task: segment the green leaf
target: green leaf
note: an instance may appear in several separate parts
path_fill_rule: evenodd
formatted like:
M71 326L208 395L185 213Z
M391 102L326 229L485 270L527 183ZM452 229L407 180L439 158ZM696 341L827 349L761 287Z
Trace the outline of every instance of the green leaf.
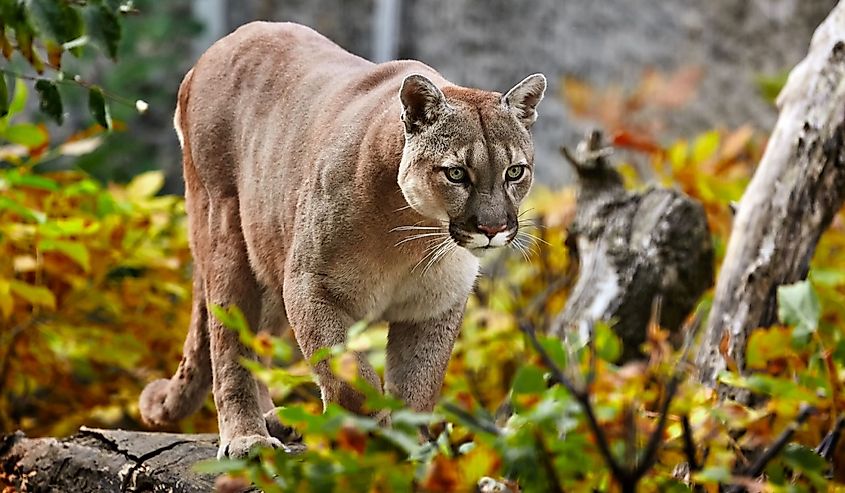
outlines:
M21 145L30 149L37 148L41 146L47 142L48 136L44 129L29 123L22 123L11 125L2 133L2 137L6 140L12 143Z
M54 120L57 124L62 125L64 116L61 96L55 83L51 81L43 80L38 80L35 85L36 91L38 92L40 100L39 107L42 112Z
M546 388L546 383L544 379L544 372L539 368L533 365L526 365L519 368L514 378L512 388L513 394L535 394L543 392Z
M225 474L234 472L243 471L247 466L249 464L247 460L241 459L229 459L227 458L219 460L215 459L210 459L198 462L193 466L193 470L202 474Z
M420 444L416 436L410 436L397 430L385 427L376 429L377 434L385 438L408 455L414 455L420 447Z
M84 17L88 28L88 33L93 43L106 53L111 59L116 59L120 38L121 40L121 27L119 19L116 13L104 5L90 5L86 8Z
M694 474L693 478L695 482L708 483L729 483L731 480L731 472L726 466L710 466Z
M215 304L210 304L210 310L215 318L227 328L236 330L241 333L248 330L248 324L242 311L238 307L233 305L227 308L224 308Z
M15 88L12 100L9 106L8 116L10 117L20 113L25 107L28 94L28 89L26 84L20 79L16 79L15 84Z
M597 356L606 361L611 362L616 362L621 355L621 341L608 323L602 322L595 323L594 333Z
M815 392L808 389L795 382L789 378L780 378L758 373L746 377L730 372L721 372L718 378L719 382L731 386L748 389L753 391L759 393L782 399L813 404L819 400L819 396Z
M756 80L758 88L763 98L772 103L775 102L780 92L786 83L789 74L789 70L785 70L780 73L769 75L759 75Z
M7 197L0 196L0 211L8 210L34 222L41 224L45 222L47 217L45 213L37 210L31 209Z
M56 309L56 304L55 297L51 291L42 286L36 286L16 280L10 280L10 288L12 293L25 300L34 306L42 306L51 309Z
M6 79L4 74L0 73L0 117L5 117L9 112L9 99L8 88L6 83Z
M845 285L845 272L835 268L813 267L809 274L809 278L811 279L813 285L827 287L836 287Z
M21 173L15 170L6 175L5 178L10 184L16 187L24 187L35 188L50 191L58 191L60 187L59 183L51 179L44 176L27 173Z
M805 343L809 336L817 330L821 311L818 297L810 282L805 280L791 285L784 285L779 287L777 292L778 308L778 316L782 323L793 326L793 341L800 344Z
M747 345L746 356L746 363L749 369L765 369L769 361L786 357L794 353L791 342L791 335L788 330L780 326L776 326L768 329L757 329L751 332Z
M83 244L67 240L44 239L38 242L38 248L44 251L53 251L61 253L68 257L78 264L87 273L90 269L90 258L88 250Z
M790 443L784 448L783 455L785 461L789 466L794 468L803 472L813 471L818 472L822 472L826 469L827 465L826 461L819 455L812 450L797 443Z
M107 130L112 130L112 119L109 107L107 103L102 90L98 87L92 87L89 92L89 111L96 122L101 126Z
M84 34L84 25L82 17L79 11L71 6L68 1L56 0L29 0L28 5L36 25L47 37L61 44L77 38Z
M819 455L812 450L806 447L796 443L788 443L782 453L784 463L795 471L799 471L812 481L815 487L815 491L823 491L827 482L824 475L828 466L827 462Z
M563 342L559 339L555 337L538 335L538 338L541 345L549 355L553 362L561 369L566 368L567 364L567 356L563 346Z

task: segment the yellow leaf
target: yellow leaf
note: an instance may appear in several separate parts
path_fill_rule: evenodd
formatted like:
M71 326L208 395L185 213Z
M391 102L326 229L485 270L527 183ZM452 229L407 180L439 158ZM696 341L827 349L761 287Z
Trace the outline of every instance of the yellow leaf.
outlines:
M126 186L126 192L130 199L138 199L149 198L156 194L162 187L164 183L164 174L160 171L150 171L137 176Z
M43 251L53 251L60 252L74 261L86 272L90 270L90 258L88 250L83 244L66 240L61 240L45 239L38 242L38 248Z
M0 311L4 319L7 319L11 316L13 308L13 301L9 281L5 279L0 279Z
M702 134L696 138L693 144L692 157L693 162L697 164L703 163L712 157L718 149L720 142L720 135L718 131L712 131Z
M34 306L42 306L51 309L56 309L56 302L54 294L43 286L36 286L23 282L15 280L10 280L9 283L11 292Z

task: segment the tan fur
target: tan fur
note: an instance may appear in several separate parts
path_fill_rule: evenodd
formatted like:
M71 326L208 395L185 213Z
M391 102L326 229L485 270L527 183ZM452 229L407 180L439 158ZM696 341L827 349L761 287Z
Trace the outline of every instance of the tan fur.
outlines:
M288 318L304 355L309 358L317 349L343 343L348 327L363 318L390 322L385 389L419 411L430 411L435 403L483 248L506 245L517 232L517 207L532 184L533 150L529 131L546 83L540 75L529 77L506 95L455 86L417 61L399 61L376 65L350 54L308 28L294 24L252 23L217 42L203 55L181 84L175 122L181 140L192 252L195 258L194 312L182 362L173 378L151 383L141 396L142 417L157 426L182 418L197 408L211 382L218 413L221 438L220 455L243 456L255 445L281 446L275 421L264 416L272 407L267 391L239 364L240 358L256 358L230 331L204 312L209 304L239 306L253 327L279 334ZM315 368L325 403L336 402L360 412L363 397L320 362ZM380 390L381 380L363 356L358 358L359 374ZM449 166L462 166L470 183L456 184L446 179ZM524 166L520 180L505 182L505 175L512 165Z

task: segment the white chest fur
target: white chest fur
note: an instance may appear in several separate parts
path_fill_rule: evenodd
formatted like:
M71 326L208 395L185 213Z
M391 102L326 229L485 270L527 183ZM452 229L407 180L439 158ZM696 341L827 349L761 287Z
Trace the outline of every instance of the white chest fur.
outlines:
M479 260L464 248L458 248L427 269L419 266L400 277L389 295L390 301L381 318L387 321L424 321L437 317L466 299L472 288L479 271Z

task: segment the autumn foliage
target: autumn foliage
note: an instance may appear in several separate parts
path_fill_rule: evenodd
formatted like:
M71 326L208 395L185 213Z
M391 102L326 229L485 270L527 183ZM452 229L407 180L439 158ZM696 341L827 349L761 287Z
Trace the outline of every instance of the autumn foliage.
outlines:
M689 353L678 349L660 327L650 326L646 344L647 361L616 365L621 348L610 321L594 325L591 340L546 338L543 333L564 304L578 267L565 248L566 230L576 208L574 188L552 190L538 186L526 207L535 222L530 256L508 250L488 259L470 302L445 380L440 404L433 415L412 413L397 401L357 382L372 410L392 409L390 429L331 405L324 413L306 362L299 360L290 342L253 334L235 307L214 307L212 312L261 355L282 364L271 371L245 361L271 388L283 420L303 433L308 451L297 455L266 449L250 460L210 462L199 468L249 479L265 491L581 491L626 490L625 475L636 476L638 491L721 491L742 486L754 491L821 491L845 479L845 461L838 438L845 371L845 256L845 217L841 213L820 242L807 282L781 287L777 294L778 324L752 333L747 350L748 375L729 371L720 376L722 384L749 390L755 397L753 406L720 399L715 390L698 385ZM98 127L51 146L46 127L20 122L28 91L19 80L0 123L0 327L0 432L21 429L31 435L69 435L82 425L141 429L136 400L145 383L171 373L178 363L189 316L191 266L183 199L159 194L162 174L146 173L123 185L100 183L80 171L47 171L44 163L61 156L69 159L98 145ZM703 203L720 260L731 228L730 202L739 200L766 140L749 127L713 131L667 144L659 138L664 129L650 112L672 110L688 100L700 73L687 69L668 76L649 71L640 88L599 90L574 80L566 81L564 97L576 115L602 125L613 134L616 148L626 152L614 157L630 188L658 184L677 187ZM355 378L348 351L365 352L377 370L383 372L387 327L362 322L350 328L347 345L323 351L339 375ZM213 405L210 400L199 414L179 424L182 432L215 431ZM709 301L706 295L697 312L705 317ZM695 348L694 322L687 339ZM542 166L565 166L564 160Z

